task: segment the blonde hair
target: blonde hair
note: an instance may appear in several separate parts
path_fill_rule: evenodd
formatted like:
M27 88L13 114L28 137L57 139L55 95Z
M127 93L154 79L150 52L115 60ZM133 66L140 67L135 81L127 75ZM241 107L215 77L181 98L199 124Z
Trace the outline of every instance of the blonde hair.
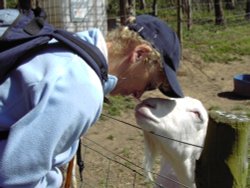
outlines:
M120 27L115 29L109 32L106 37L107 41L114 41L116 42L112 42L112 54L123 55L127 54L129 51L131 46L134 46L142 44L146 44L151 47L152 51L151 51L146 59L144 59L144 63L148 63L149 65L153 67L158 64L161 68L162 67L161 58L161 56L159 52L147 41L142 38L137 32L129 30L127 26L122 26Z

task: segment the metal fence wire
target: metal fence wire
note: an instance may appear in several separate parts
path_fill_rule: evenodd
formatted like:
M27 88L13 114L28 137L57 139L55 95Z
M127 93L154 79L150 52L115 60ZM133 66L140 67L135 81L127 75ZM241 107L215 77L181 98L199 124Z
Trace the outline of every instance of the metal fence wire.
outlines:
M110 28L112 29L120 24L120 19L126 17L125 15L120 15L119 8L112 15L108 14L108 1L106 0L39 0L39 6L45 9L47 13L48 22L59 28L65 29L69 31L76 32L83 31L90 28L94 27L99 28L105 36ZM214 12L213 3L203 3L199 1L193 1L191 6L192 18L192 24L196 25L213 22L215 18ZM177 26L175 23L182 22L184 28L189 21L187 19L187 13L183 10L183 17L181 20L177 20L177 12L178 6L174 3L166 3L166 5L157 8L160 17L164 17L164 20L168 22L175 30ZM244 22L246 14L245 10L246 2L244 1L238 1L235 4L235 11L227 10L224 11L224 17L228 24L232 24ZM152 12L150 3L144 10L140 10L140 14L143 13L147 14ZM222 1L223 5L225 6L226 1ZM185 5L183 4L180 6L185 7ZM119 4L119 1L115 2ZM209 10L206 8L210 7Z
M103 114L102 116L109 120L110 125L102 126L101 121L96 124L83 139L81 146L84 163L83 177L82 182L79 173L77 173L78 187L91 188L144 188L151 187L164 188L155 182L150 182L146 181L146 177L142 163L144 154L143 141L143 134L140 128L132 123L129 123L130 117L124 121ZM94 27L99 28L105 35L108 30L107 1L103 0L40 0L39 4L47 13L49 22L57 27L76 32L82 31ZM201 18L200 14L196 14L197 11L205 9L208 5L197 1L192 5L193 17L193 24L201 24L213 21L214 17L213 11L207 11ZM177 22L176 17L171 12L176 12L177 7L173 4L158 9L164 16L166 21L172 25ZM225 15L229 24L246 24L238 21L243 20L245 13L243 8L241 8L235 13L226 12ZM192 144L177 140L174 138L168 138L161 135L156 135L172 141L202 149L202 146ZM156 178L159 174L160 158L156 160L152 173ZM187 188L189 187L169 177L163 177L179 185ZM114 126L120 126L116 134L110 131ZM245 7L245 2L239 1L237 6ZM113 15L113 20L122 17L121 15ZM119 143L123 143L123 146L117 144L116 139L119 139ZM185 16L181 22L186 22ZM100 136L100 132L105 133ZM128 131L130 135L126 135ZM103 139L106 141L102 143ZM152 132L150 134L156 134Z
M83 181L78 182L79 187L90 188L94 187L97 188L148 188L152 187L157 188L163 188L165 187L154 182L149 182L145 180L147 179L143 165L144 148L143 139L143 131L134 122L134 117L130 117L123 114L122 119L112 117L103 113L100 121L90 129L89 133L83 137L82 151L85 167L83 174ZM172 142L177 142L185 145L202 149L202 146L191 143L184 142L173 138L166 137L162 135L158 135L153 132L150 133ZM151 172L155 179L159 174L160 160L158 157ZM166 179L182 187L188 188L189 187L169 177L160 177ZM201 74L204 74L208 80L212 79L201 70ZM250 162L250 155L249 151L248 160ZM102 121L107 121L104 126ZM250 177L248 176L248 182Z

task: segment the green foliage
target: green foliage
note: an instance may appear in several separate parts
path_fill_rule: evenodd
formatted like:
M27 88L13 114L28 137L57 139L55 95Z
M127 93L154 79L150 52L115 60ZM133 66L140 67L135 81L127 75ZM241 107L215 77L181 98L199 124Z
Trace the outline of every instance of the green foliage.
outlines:
M108 17L118 16L119 14L119 1L112 0L108 0L107 7L107 11Z
M6 7L9 8L15 8L17 4L17 0L6 0Z

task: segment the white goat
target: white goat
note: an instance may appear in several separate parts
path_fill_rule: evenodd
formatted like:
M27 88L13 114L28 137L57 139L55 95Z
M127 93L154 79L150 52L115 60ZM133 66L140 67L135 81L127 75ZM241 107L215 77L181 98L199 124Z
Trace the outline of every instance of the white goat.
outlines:
M195 188L195 163L201 154L202 148L197 146L203 146L207 130L208 118L207 111L199 100L189 97L177 99L170 99L150 98L143 101L137 105L135 112L136 121L142 129L144 133L145 153L145 158L144 163L148 178L153 182L153 177L151 173L154 159L157 153L160 153L162 158L161 163L161 169L156 181L156 185L161 185L165 188L173 188L186 187ZM176 180L179 184L171 180ZM186 143L194 144L193 145L185 144ZM171 138L173 139L166 139Z

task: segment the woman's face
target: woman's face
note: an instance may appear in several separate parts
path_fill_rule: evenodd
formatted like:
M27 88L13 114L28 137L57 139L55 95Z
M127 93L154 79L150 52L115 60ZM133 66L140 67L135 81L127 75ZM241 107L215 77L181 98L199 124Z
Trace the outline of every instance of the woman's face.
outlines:
M136 62L132 64L127 62L124 62L124 64L116 68L116 73L118 74L114 74L118 77L118 82L115 88L110 94L113 95L131 95L138 99L141 97L144 92L148 90L152 90L158 88L165 78L164 77L164 73L162 72L159 64L151 65L149 63L137 62L139 63Z

